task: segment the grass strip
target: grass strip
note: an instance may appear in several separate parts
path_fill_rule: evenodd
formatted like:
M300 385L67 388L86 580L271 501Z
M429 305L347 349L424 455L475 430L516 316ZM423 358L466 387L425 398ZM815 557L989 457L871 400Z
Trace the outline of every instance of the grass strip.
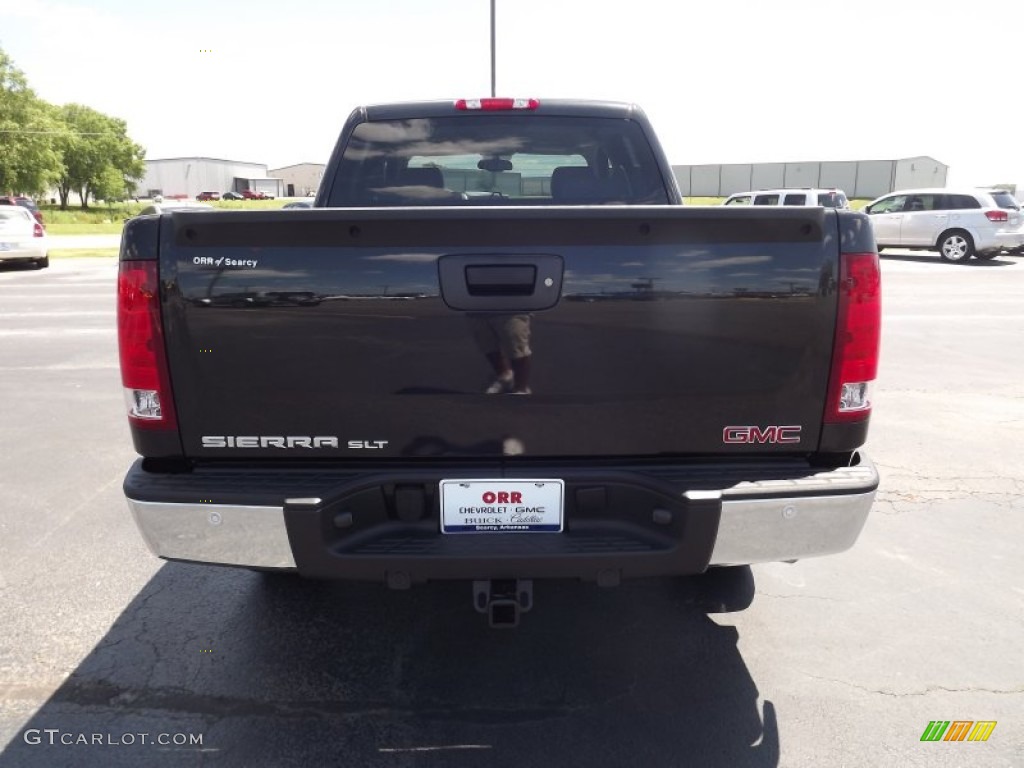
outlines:
M52 259L105 257L116 258L119 250L118 248L85 248L83 249L52 249L48 251L48 257Z

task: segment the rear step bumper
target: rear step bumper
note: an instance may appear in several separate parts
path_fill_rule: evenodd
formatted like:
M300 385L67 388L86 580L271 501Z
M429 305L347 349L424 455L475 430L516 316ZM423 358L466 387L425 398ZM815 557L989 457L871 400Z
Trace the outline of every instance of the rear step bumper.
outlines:
M129 507L150 550L165 559L276 569L295 569L309 577L378 580L398 588L429 579L474 579L575 577L613 584L626 577L700 573L710 565L735 565L798 559L841 552L853 546L867 518L879 480L874 466L860 456L857 465L822 471L805 467L763 473L771 479L743 480L743 468L686 468L674 473L664 467L548 473L566 482L565 531L561 533L445 535L438 531L437 482L454 472L437 470L382 474L348 472L342 478L306 471L261 472L262 488L251 471L226 469L182 474L150 474L137 462L124 482ZM480 477L509 476L509 472L481 471ZM754 468L746 467L746 477L758 476Z

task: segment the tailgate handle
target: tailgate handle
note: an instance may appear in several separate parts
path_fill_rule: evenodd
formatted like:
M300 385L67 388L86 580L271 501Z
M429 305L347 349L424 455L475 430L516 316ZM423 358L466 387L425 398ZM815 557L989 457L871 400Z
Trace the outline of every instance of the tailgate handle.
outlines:
M553 254L447 254L438 259L438 274L441 297L451 309L459 311L507 312L520 313L548 309L556 305L560 298L564 266L561 256Z
M485 266L465 266L465 279L468 293L472 296L528 296L534 292L537 270L533 265L489 265Z

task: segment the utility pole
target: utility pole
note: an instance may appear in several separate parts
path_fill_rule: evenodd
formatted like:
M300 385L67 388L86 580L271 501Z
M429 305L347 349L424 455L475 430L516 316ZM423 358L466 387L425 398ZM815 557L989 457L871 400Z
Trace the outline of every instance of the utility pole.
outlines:
M490 0L490 30L491 36L490 40L491 62L491 97L496 97L496 57L495 53L496 49L496 35L495 6L496 0Z

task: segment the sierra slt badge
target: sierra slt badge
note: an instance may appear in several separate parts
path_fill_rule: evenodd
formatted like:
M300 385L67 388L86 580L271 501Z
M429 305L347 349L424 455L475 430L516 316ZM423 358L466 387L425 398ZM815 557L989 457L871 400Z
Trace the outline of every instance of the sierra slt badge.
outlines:
M202 448L304 448L308 449L321 448L338 448L339 443L337 436L202 436Z
M389 441L385 440L349 440L347 445L349 449L362 449L377 450L385 448L388 444Z
M801 433L802 427L797 425L770 425L765 427L753 426L726 426L723 430L723 442L727 444L793 444L801 442Z

